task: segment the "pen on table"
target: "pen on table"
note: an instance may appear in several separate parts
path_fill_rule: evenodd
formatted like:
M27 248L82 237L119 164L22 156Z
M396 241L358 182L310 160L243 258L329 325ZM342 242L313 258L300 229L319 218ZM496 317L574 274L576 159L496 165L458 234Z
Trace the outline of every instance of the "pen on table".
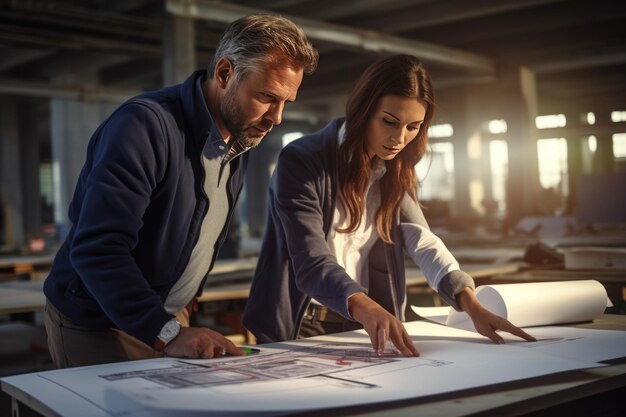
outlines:
M256 348L246 347L241 346L240 349L241 349L245 352L246 356L254 354L260 353L260 349Z

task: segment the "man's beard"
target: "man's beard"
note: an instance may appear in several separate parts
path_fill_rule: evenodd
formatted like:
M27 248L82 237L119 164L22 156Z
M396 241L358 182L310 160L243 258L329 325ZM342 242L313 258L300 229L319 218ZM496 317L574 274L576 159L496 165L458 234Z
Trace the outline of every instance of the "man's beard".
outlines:
M246 148L256 147L260 143L264 136L259 131L259 136L252 136L246 131L255 125L246 125L243 113L235 97L234 90L226 92L220 105L220 109L224 123L229 131L232 139L237 141ZM269 131L272 127L271 123L268 127L258 126L265 131Z

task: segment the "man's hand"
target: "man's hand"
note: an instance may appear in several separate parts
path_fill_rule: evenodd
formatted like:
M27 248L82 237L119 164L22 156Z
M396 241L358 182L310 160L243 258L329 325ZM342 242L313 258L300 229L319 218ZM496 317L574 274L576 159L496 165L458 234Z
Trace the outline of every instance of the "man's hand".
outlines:
M195 359L204 359L224 356L227 353L236 356L245 356L245 352L219 333L207 328L199 327L183 327L176 338L166 345L164 351L167 356L176 357L183 357Z
M460 306L471 318L478 333L490 339L495 343L501 344L505 342L502 337L496 333L496 330L502 330L529 341L536 341L536 338L530 335L507 320L494 314L482 306L476 297L473 290L467 287L456 296Z
M364 293L357 293L348 298L348 305L349 311L352 317L364 326L364 329L370 337L373 349L380 354L384 352L388 337L392 341L396 348L405 356L420 356L402 323Z

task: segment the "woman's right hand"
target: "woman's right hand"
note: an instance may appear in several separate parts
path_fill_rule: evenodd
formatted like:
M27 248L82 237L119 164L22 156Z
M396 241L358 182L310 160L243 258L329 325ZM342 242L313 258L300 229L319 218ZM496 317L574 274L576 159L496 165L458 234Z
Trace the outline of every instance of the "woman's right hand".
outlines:
M348 298L348 306L349 312L354 319L363 325L364 329L369 334L373 349L380 355L384 353L385 347L389 338L398 350L405 356L419 356L419 353L415 347L402 322L392 315L381 306L364 293L356 293Z

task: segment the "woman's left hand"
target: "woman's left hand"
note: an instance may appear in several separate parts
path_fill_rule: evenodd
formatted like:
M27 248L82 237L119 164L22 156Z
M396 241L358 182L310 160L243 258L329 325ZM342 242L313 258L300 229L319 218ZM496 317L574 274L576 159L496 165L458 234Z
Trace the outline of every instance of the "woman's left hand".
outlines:
M505 340L495 331L501 330L512 334L528 341L536 341L536 338L530 335L507 320L494 314L482 306L476 297L472 288L466 288L456 296L461 308L470 316L478 333L492 340L494 343L503 344Z
M364 329L369 336L374 350L381 356L385 351L387 341L390 339L397 349L405 356L419 356L419 353L415 347L402 322L388 312L380 305L363 293L355 293L348 300L349 312L355 320L363 325Z

